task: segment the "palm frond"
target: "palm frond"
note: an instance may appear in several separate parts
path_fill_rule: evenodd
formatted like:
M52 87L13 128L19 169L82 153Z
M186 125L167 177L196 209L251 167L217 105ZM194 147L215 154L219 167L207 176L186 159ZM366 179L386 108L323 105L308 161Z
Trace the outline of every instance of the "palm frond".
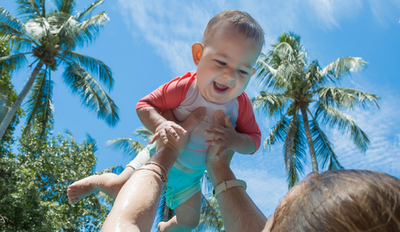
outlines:
M290 89L294 88L292 87L295 82L294 83L295 78L299 76L299 72L303 71L300 69L299 71L299 67L295 65L291 62L287 60L282 60L281 64L278 67L276 75L274 76L275 84L274 82L275 88L275 89L279 88L280 89Z
M44 17L43 10L42 8L44 4L42 4L42 1L38 0L17 0L18 8L18 13L23 17L26 19L30 19L35 17L40 16Z
M254 109L257 110L262 109L262 111L266 113L270 117L278 115L283 115L284 110L285 110L287 105L289 102L290 98L288 97L283 93L268 93L264 91L260 91L260 96L258 96L251 98L251 101Z
M330 127L336 127L343 133L347 132L350 133L350 136L357 149L364 153L365 153L368 148L370 141L366 133L357 126L354 119L350 116L322 102L317 102L315 105L315 117L318 121L319 117L322 123L332 126Z
M265 140L263 146L265 150L265 148L268 144L269 146L275 144L276 142L280 142L283 141L288 129L289 124L290 122L288 118L287 119L285 114L271 130L269 135L268 136Z
M67 135L68 140L71 142L72 146L74 146L77 150L81 150L79 148L79 144L77 143L75 138L70 130L66 129L65 132Z
M95 153L98 149L97 145L97 141L89 134L87 133L86 135L85 144L87 144L91 146L92 148L92 152Z
M321 76L328 76L330 81L331 80L335 80L335 79L339 81L341 80L343 75L349 74L365 67L367 63L366 61L359 57L344 57L336 60L330 64L325 67L319 72Z
M320 75L320 69L321 69L319 65L318 60L315 60L311 62L306 71L306 80L308 83L312 88L314 90L320 87L325 85L327 81L326 79L330 77L328 76L326 76L324 77Z
M116 150L122 150L124 154L130 157L134 158L141 150L145 149L145 145L144 145L129 138L118 138L116 139L107 141L107 143L106 144Z
M96 1L92 3L85 9L77 14L77 17L76 17L78 21L79 21L85 17L90 17L92 11L98 6L103 3L104 0L96 0Z
M36 122L40 124L40 133L39 140L42 140L46 134L47 128L51 122L53 117L53 110L54 108L52 102L53 83L50 78L48 79L46 78L50 75L49 71L44 70L38 74L33 87L28 98L28 100L25 104L26 110L28 113L27 117L26 126L23 132L26 135L31 133L32 125Z
M203 194L202 196L202 205L200 222L198 226L194 231L205 231L207 230L212 231L219 232L222 230L223 226L222 216L220 212L218 203L216 198L212 196L208 200Z
M324 169L328 164L328 170L338 170L343 169L343 167L340 163L333 149L333 144L330 142L328 138L319 126L317 121L316 121L314 117L312 117L310 124L311 136L312 134L313 142L315 147L315 151L318 158L322 163L321 167ZM312 115L311 113L310 111L310 115Z
M100 80L111 90L113 86L114 81L112 76L112 72L110 68L103 62L97 59L77 52L71 51L66 51L65 50L64 55L70 58L81 65L83 67L91 73L95 75L98 75Z
M292 62L295 60L295 56L294 51L290 44L289 44L286 42L281 42L275 47L274 52L281 60L289 60L287 61Z
M45 17L36 17L35 18L29 19L25 24L27 32L32 36L34 40L41 40L44 36L46 39L45 38L47 49L51 50L55 47L54 37L51 30L51 26Z
M134 134L134 135L138 136L145 140L145 141L149 141L152 137L154 134L149 130L146 128L142 127L137 129L133 132Z
M33 42L30 40L26 38L18 36L11 34L4 33L0 33L0 41L8 41L9 43L10 48L15 52L13 53L25 53L32 50L32 46Z
M299 120L300 116L296 113L295 113L289 124L283 149L285 164L285 168L288 175L287 180L289 189L293 187L299 180L299 173L304 174L302 162L305 162L307 144L307 140L305 134L303 125L302 120Z
M57 35L59 40L58 44L62 46L60 48L70 50L75 49L76 46L82 46L86 44L88 39L86 35L83 30L79 26L79 22L72 16L66 13L61 12L57 12L48 16L49 23L52 25L53 33Z
M19 40L28 40L38 46L39 46L37 42L32 39L28 36L28 31L24 29L22 30L15 29L15 28L5 23L0 21L0 37L2 41L7 41L11 40L11 42L16 42Z
M119 174L125 169L120 165L115 165L113 166L100 171L94 173L95 175L99 175L107 173L112 173L120 175Z
M92 17L87 19L81 23L79 25L80 28L85 34L88 39L87 40L88 43L93 41L97 36L99 31L105 24L109 19L106 13L104 12L102 12L98 14L93 16Z
M67 14L72 15L74 7L75 7L76 1L74 0L52 0L52 1L56 7L59 13L60 12L67 13Z
M63 74L64 81L71 87L71 89L74 94L79 94L83 101L83 105L96 112L98 117L105 120L109 126L115 126L119 119L118 112L118 108L113 101L91 75L83 69L80 65L75 62L67 60L67 57L59 57L66 62L67 66Z
M319 96L319 101L320 101L327 105L334 106L340 109L353 109L354 105L359 105L363 108L365 108L369 105L375 104L379 109L379 105L378 101L380 97L376 95L367 93L359 90L349 88L341 87L324 87L315 91Z
M1 67L6 64L7 65L11 65L15 67L14 69L10 70L11 72L20 68L26 65L27 65L28 62L25 56L26 54L30 54L28 53L20 53L18 54L10 55L8 56L0 57L0 67Z
M6 25L10 26L11 27L17 31L21 31L21 33L25 31L25 28L24 23L19 20L15 17L13 16L6 10L2 7L0 5L0 21ZM2 28L1 25L0 28Z
M267 63L269 63L269 59L262 51L257 60L255 67L257 71L256 79L256 83L265 87L267 90L275 86L274 83L275 83L274 78L273 78L276 73L276 69L272 67Z

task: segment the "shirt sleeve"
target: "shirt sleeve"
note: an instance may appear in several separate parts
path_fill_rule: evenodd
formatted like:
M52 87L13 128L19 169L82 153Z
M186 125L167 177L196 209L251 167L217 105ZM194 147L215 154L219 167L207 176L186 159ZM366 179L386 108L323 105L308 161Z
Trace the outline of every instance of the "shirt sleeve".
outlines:
M261 144L261 132L258 124L257 124L251 102L249 98L245 92L244 92L237 98L239 107L239 113L236 125L236 129L239 133L243 133L249 135L253 140L255 142L256 148L255 152L251 153L253 154L258 150Z
M138 102L136 106L136 110L141 108L148 107L153 107L161 113L169 109L173 109L177 108L180 103L184 100L187 93L196 76L196 72L187 72L184 76L178 77L167 83L161 86L143 98Z

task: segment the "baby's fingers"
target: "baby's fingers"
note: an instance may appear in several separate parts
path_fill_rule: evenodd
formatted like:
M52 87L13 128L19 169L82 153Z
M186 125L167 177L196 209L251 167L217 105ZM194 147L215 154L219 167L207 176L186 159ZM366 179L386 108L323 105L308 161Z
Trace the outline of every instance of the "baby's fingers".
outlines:
M187 131L182 127L177 124L173 124L175 125L171 125L172 128L183 134L187 134Z
M162 140L164 144L168 143L168 141L165 130L162 130L154 134L152 138L149 142L149 144L155 143L154 142L158 139L162 139Z
M180 138L178 134L174 129L174 128L171 127L167 129L169 134L173 136L174 137L177 142Z

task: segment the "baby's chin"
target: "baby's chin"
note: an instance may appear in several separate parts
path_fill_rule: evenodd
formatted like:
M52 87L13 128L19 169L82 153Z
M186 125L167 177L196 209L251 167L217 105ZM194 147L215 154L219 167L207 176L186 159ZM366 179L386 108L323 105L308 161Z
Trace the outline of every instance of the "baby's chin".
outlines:
M209 97L205 96L202 94L203 98L209 102L215 104L225 104L225 103L230 101L231 100L236 98L237 96L233 98L229 98L224 96L219 97L215 97L213 96Z

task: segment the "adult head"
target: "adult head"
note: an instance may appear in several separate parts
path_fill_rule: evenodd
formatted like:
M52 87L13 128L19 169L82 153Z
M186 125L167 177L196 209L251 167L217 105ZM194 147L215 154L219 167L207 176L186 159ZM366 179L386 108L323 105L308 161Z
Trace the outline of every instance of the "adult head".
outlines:
M391 231L400 231L400 180L392 176L380 172L363 170L338 170L336 171L328 171L318 174L311 174L303 181L292 188L281 202L276 209L272 225L270 229L271 232L296 231L302 232L319 231L339 232L346 231L352 231L356 232L360 231Z

